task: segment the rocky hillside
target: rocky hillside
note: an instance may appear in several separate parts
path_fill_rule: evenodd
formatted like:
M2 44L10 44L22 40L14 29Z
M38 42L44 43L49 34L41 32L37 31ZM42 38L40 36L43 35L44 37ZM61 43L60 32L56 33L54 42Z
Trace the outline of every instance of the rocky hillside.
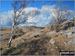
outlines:
M57 23L59 22L54 22L47 24L45 28L52 30L60 31L61 30L66 30L70 28L75 26L75 16L74 18L64 21L59 24Z
M0 51L1 53L0 54L3 55L52 55L50 56L55 55L59 56L59 51L75 51L75 27L74 26L66 30L62 30L58 32L57 32L54 30L52 31L46 28L34 27L26 27L28 28L24 27L16 29L15 30L15 36L13 37L15 37L12 42L12 46L9 50L7 47L8 47L8 41L10 37L10 33L10 30L6 30L8 29L4 30L4 29L0 31L2 32L0 38L1 38L0 41L1 41L0 46ZM4 31L5 31L6 31L5 33ZM7 31L9 31L8 33Z

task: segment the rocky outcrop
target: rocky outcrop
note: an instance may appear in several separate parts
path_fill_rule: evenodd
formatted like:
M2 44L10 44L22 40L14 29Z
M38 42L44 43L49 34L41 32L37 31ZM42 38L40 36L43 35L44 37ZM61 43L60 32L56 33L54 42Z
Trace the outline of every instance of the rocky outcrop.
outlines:
M70 39L69 43L71 43L75 45L75 27L73 27L65 31L61 31L60 33L61 33L65 36L66 36Z

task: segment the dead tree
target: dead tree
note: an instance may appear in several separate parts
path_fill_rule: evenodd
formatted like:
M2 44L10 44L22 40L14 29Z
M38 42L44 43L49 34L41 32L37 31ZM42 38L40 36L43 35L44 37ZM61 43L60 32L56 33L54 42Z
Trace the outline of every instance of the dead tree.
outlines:
M54 11L55 16L53 16L53 20L55 21L52 21L56 24L54 26L55 30L59 30L60 26L61 28L61 23L62 23L70 18L68 17L71 16L72 16L72 12L70 10L68 5L67 5L63 7L61 6L63 5L61 0L59 1L57 1L56 6L57 4L56 8L55 13ZM54 20L54 18L55 18L55 19Z
M27 5L26 1L24 0L19 0L21 1L17 0L14 0L14 3L12 4L14 15L13 14L13 19L11 31L11 36L8 43L8 48L12 47L11 46L11 43L14 36L14 32L15 26L16 26L21 22L18 21L19 17L23 15L23 10ZM22 22L22 23L26 21L25 17L23 21Z

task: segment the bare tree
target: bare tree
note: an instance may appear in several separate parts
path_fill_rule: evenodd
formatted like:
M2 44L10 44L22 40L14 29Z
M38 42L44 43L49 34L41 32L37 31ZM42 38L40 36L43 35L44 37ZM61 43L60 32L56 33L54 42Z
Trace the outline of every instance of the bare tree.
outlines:
M57 1L57 2L56 6L57 4L56 9L54 13L55 15L53 17L53 21L55 25L54 26L55 30L58 30L60 28L61 24L62 23L67 20L68 20L71 15L72 17L72 13L70 9L69 11L69 9L68 5L67 5L63 7L62 5L62 1Z
M63 10L62 12L60 8L56 8L56 11L54 12L55 16L54 15L52 20L54 21L52 22L54 27L52 27L56 30L59 30L57 29L61 26L60 25L63 21Z
M23 9L27 6L27 4L26 0L14 0L14 3L12 5L14 13L13 18L12 27L11 31L11 35L8 45L9 49L11 47L11 43L14 36L14 32L15 26L16 26L21 23L26 22L26 18L23 19L19 18L23 15L24 15ZM19 21L23 20L22 21L22 22Z

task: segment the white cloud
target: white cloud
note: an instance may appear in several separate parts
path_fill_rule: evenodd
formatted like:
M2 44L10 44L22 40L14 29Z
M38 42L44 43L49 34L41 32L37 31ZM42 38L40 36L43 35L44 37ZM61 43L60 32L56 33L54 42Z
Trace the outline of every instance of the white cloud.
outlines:
M43 6L41 10L40 9L41 13L48 13L49 14L53 12L54 10L55 12L55 5L51 5L51 6L46 5L44 6Z
M51 20L56 19L58 18L58 14L59 12L59 16L63 17L61 18L63 19L67 19L71 17L73 17L74 14L72 10L66 10L68 11L62 10L63 11L59 10L59 8L56 8L58 9L54 9L56 10L49 14L51 15L47 18ZM62 16L61 15L62 13Z
M39 9L34 7L29 7L24 9L26 15L27 14L30 16L35 16L38 12L39 14Z
M41 14L36 17L39 19L44 20L48 19L42 14Z
M55 19L57 16L56 10L57 12L56 7L57 6L53 5L48 6L50 5L44 5L44 7L43 5L41 9L34 7L28 7L23 10L25 13L24 12L25 15L20 17L20 19L26 19L28 20L26 22L28 23L26 25L32 25L32 26L36 24L39 26L45 25L49 23L45 22L42 23L42 20L44 21L49 20ZM9 12L2 13L1 17L0 15L1 21L1 25L11 25L12 23L12 21L13 17L12 19L13 15L13 11L7 11ZM74 13L72 12L74 11L71 10L67 11L67 13ZM21 24L18 26L26 26L24 25L26 24ZM64 15L66 14L64 13L66 12L62 11ZM47 16L48 13L49 16ZM39 23L40 21L41 23ZM18 12L17 13L18 15ZM26 18L24 18L24 17L25 17Z
M12 24L13 12L14 11L7 11L9 12L2 13L0 17L1 19L1 24L0 25L5 26L10 26Z
M28 17L27 23L37 23L38 21L38 19L37 21L35 17L30 17L32 16Z
M39 9L38 8L28 7L30 8L26 8L23 10L25 13L25 15L20 17L19 20L16 20L21 22L22 20L27 18L28 18L27 22L29 23L30 22L36 22L36 19L32 18L29 17L34 17L39 11ZM1 17L1 21L0 25L3 26L10 26L12 24L13 18L13 11L7 11L9 12L5 12L1 14L0 19ZM18 11L17 14L18 16ZM24 17L25 17L26 18L24 18ZM21 19L21 20L20 20L20 19Z

